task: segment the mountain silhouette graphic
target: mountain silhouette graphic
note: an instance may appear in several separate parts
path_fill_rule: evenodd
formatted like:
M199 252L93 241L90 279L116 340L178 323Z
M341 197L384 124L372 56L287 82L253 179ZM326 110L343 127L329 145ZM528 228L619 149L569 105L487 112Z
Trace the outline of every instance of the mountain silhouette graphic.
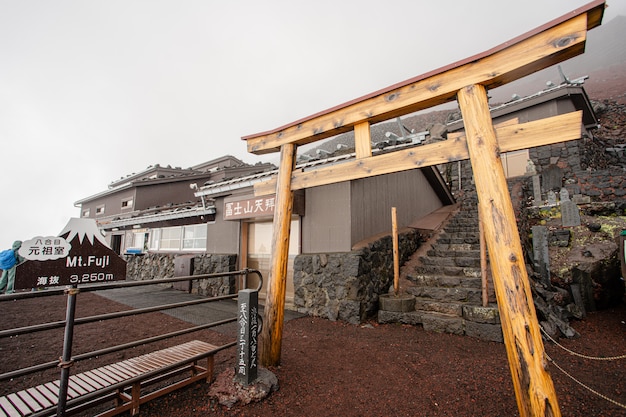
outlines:
M122 280L126 279L126 261L111 249L98 229L94 219L86 219L72 218L59 235L71 244L71 248L67 257L44 261L28 260L17 266L16 273L15 289L25 289L60 286L101 283Z

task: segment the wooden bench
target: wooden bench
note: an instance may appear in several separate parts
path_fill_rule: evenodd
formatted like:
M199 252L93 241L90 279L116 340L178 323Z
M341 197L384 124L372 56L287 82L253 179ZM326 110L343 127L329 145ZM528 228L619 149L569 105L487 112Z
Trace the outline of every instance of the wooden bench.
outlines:
M216 346L200 341L195 340L189 342L70 376L68 385L67 406L67 415L78 412L110 400L115 400L115 406L98 416L112 416L130 410L131 415L137 415L141 404L202 379L210 382L213 376L214 354L217 350ZM38 415L54 415L58 404L59 380L0 397L0 416L19 417ZM176 381L156 390L144 393L144 388L178 375L185 374L188 370L189 374L181 381L179 376ZM198 361L206 359L206 366L198 366Z

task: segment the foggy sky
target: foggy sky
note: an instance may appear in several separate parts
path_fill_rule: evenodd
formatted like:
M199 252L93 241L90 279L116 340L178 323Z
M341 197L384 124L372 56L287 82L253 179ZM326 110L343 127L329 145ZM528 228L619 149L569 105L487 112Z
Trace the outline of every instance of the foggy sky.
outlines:
M433 2L406 0L229 1L115 0L0 0L0 127L2 191L0 214L0 249L9 248L14 240L59 234L70 218L80 216L76 201L105 190L110 182L158 163L186 168L230 153L248 163L278 160L274 155L259 157L248 153L240 137L272 129L494 47L587 3L583 0L529 0L516 2L445 0ZM608 1L604 24L617 15L626 15L626 0Z

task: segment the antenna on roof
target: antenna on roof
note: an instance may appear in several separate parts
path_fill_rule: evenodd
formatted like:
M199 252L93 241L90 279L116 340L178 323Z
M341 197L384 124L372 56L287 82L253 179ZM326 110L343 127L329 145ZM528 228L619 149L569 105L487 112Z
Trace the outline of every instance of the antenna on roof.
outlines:
M558 65L558 69L562 79L563 80L561 84L576 85L580 85L584 84L584 81L590 77L588 76L583 76L573 80L570 80L564 73L560 65Z
M560 75L562 79L562 84L570 84L572 83L564 73L560 65L557 66Z

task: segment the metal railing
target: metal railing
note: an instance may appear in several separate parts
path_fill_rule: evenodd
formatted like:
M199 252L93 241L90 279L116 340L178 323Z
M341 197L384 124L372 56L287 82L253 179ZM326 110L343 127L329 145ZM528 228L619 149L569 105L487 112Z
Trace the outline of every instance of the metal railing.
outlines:
M0 382L53 368L60 368L60 384L57 408L57 416L66 416L67 394L70 367L77 362L125 350L139 346L234 322L238 319L236 313L232 318L211 322L172 332L117 345L94 351L72 356L74 326L79 325L161 311L237 298L238 294L233 294L134 309L79 318L75 318L75 314L78 294L86 292L93 292L114 289L162 284L170 284L178 282L241 276L240 289L247 288L249 274L256 274L258 278L257 292L261 289L263 280L260 272L251 268L238 271L139 281L124 281L113 283L76 285L60 288L0 295L0 303L8 301L16 301L33 298L56 296L63 294L67 295L66 319L64 320L0 330L0 339L55 329L64 328L63 350L59 360L42 363L0 374ZM217 347L216 352L236 346L238 342L234 341ZM32 415L33 417L49 415L50 409ZM95 393L85 395L96 397Z

